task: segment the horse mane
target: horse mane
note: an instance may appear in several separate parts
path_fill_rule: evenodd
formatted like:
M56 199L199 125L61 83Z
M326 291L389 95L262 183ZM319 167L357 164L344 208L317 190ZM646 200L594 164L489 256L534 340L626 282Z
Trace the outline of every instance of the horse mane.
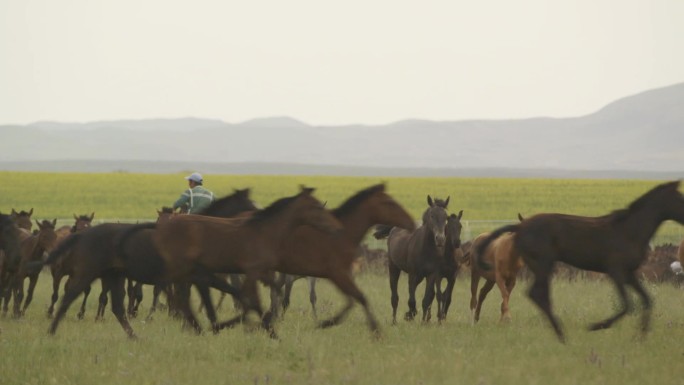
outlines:
M45 219L40 222L41 227L48 227L53 229L55 228L52 221L46 220Z
M172 207L164 206L163 205L160 212L163 213L170 214L174 213L174 209Z
M270 205L264 209L256 211L252 217L245 222L245 224L257 224L262 222L276 215L282 211L290 204L299 197L301 193L294 196L282 198L277 200Z
M445 201L447 200L436 198L434 200L434 205L440 207L447 209L448 202Z
M427 221L427 216L430 211L430 210L437 209L441 209L446 211L446 209L441 205L437 204L437 201L440 201L436 199L435 201L435 205L427 208L424 212L422 216L422 220L424 225Z
M378 184L367 188L358 192L353 196L348 199L341 205L333 210L332 209L332 213L336 218L340 218L347 215L355 209L358 205L364 201L370 196L378 192L384 191L386 185L382 184Z
M679 185L679 181L670 182L664 183L655 187L638 198L634 201L625 209L614 210L611 214L607 215L614 222L619 222L627 218L631 214L643 208L648 203L654 199L654 197L666 190L671 189L677 189Z

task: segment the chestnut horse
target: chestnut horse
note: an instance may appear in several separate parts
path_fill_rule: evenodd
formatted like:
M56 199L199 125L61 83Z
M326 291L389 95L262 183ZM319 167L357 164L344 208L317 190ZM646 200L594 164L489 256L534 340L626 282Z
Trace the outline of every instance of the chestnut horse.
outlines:
M379 334L379 327L365 297L352 279L352 266L357 257L357 251L361 242L370 228L376 224L382 224L412 231L415 227L413 218L386 192L384 183L360 191L346 201L339 207L330 212L343 224L342 234L338 236L327 234L307 226L298 227L291 236L287 237L282 247L281 256L276 266L277 271L287 274L327 278L347 297L347 305L331 319L319 322L319 327L324 328L339 324L347 315L355 301L363 306L370 330L375 334Z
M549 294L549 282L555 263L560 261L584 270L605 273L615 283L621 302L621 307L615 315L591 325L589 330L598 330L607 328L628 313L632 306L627 295L625 285L632 287L644 302L640 329L643 337L649 331L651 312L651 301L648 294L639 281L636 272L639 267L647 258L649 242L662 222L672 220L684 225L684 197L678 190L680 182L675 181L658 185L631 203L628 207L600 217L588 217L559 214L539 214L526 219L519 224L505 226L498 229L480 243L476 252L482 255L492 241L507 232L514 233L514 251L521 255L525 263L534 274L534 282L529 292L529 297L546 315L560 341L565 342L564 334L558 320L553 314ZM480 258L480 266L486 270L492 267Z
M515 286L518 272L524 265L523 260L513 247L513 233L506 233L493 241L484 254L468 253L470 259L471 273L471 294L470 307L473 323L478 323L482 305L487 295L496 283L500 291L502 297L500 322L510 320L509 300L512 291ZM472 250L476 250L481 242L488 237L490 233L483 233L474 239ZM484 271L480 268L479 258L494 266L492 270ZM479 298L477 294L480 277L486 280L485 285L480 289ZM518 213L518 218L522 223L523 217Z
M218 218L196 215L183 215L165 223L157 225L154 237L156 246L163 260L169 279L174 282L187 282L189 277L198 273L242 273L246 276L241 288L241 298L243 314L230 321L220 324L216 322L215 310L210 298L208 284L201 282L194 282L199 292L215 333L222 328L239 322L251 311L255 311L262 320L262 326L275 336L270 324L270 316L264 317L259 298L256 285L259 280L271 286L275 286L274 275L280 256L279 250L284 238L298 225L309 225L327 232L339 232L343 226L324 209L323 205L312 195L314 189L304 188L299 194L278 200L265 209L257 212L249 218L230 219ZM199 332L201 329L189 306L189 296L181 294L178 302L189 323Z
M444 257L446 236L445 231L448 218L447 209L449 198L443 201L437 199L434 201L428 194L427 201L429 206L423 214L423 224L415 230L409 230L379 226L374 235L378 240L387 237L389 265L389 274L391 293L391 302L393 310L393 324L396 324L396 315L399 299L397 289L398 281L401 271L407 272L409 276L409 298L408 303L409 309L405 316L405 320L413 320L417 312L415 294L417 286L423 279L427 279L424 297L422 302L423 316L423 321L428 321L430 308L435 296L435 286Z
M50 265L50 269L53 281L53 293L51 297L51 303L47 311L48 318L52 317L54 311L54 307L59 297L59 287L64 276L70 276L72 268L71 264L72 262L71 258L67 255ZM58 245L71 234L90 228L95 214L94 212L90 215L82 215L78 216L74 215L75 222L73 226L65 226L61 227L55 231L57 237L56 244ZM85 306L87 298L90 292L90 285L84 292L84 296L81 308L78 314L78 318L83 319L85 312ZM66 292L66 287L69 283L68 279L64 289Z

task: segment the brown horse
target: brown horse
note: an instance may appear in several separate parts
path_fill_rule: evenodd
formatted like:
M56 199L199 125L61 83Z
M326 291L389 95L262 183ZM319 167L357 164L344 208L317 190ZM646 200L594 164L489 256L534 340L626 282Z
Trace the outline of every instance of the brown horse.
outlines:
M446 237L443 260L439 268L440 275L436 282L436 296L438 307L438 321L445 321L451 302L453 290L461 259L462 259L461 242L460 238L462 229L461 219L464 211L460 210L458 215L452 213L448 218L445 231ZM447 279L447 285L444 292L441 289L441 283L442 279Z
M506 233L493 241L483 254L469 253L471 270L471 295L470 308L472 315L472 322L476 324L479 320L482 304L494 285L498 286L502 296L501 313L500 321L509 321L511 317L509 307L509 299L512 291L515 286L518 272L524 265L522 258L513 248L513 233ZM488 237L490 233L484 233L473 239L473 249L476 250L481 242ZM479 258L493 266L493 269L484 271L480 268ZM477 296L477 294L480 278L487 280ZM518 213L518 218L522 223L523 217Z
M157 226L155 237L156 246L163 259L170 279L175 282L186 280L199 269L212 273L245 273L245 278L241 290L243 314L235 319L219 325L216 321L215 311L208 292L208 287L196 283L214 330L234 324L244 318L250 310L255 311L263 321L262 325L270 331L270 317L264 317L257 291L256 283L260 280L269 285L274 286L274 273L280 261L279 249L286 236L297 226L307 224L327 232L338 232L342 227L340 223L324 209L322 204L312 196L313 189L303 189L301 193L291 197L280 199L264 210L257 212L249 219L227 219L193 215L180 216L171 221ZM200 328L187 302L187 298L178 298L183 300L180 304L187 319L196 330Z
M649 330L651 311L651 299L637 278L636 271L647 257L648 243L662 222L672 220L684 225L684 197L678 190L679 180L657 186L634 201L628 207L600 217L587 217L558 214L539 214L524 220L519 224L505 226L496 230L479 245L477 253L483 254L492 241L508 231L514 233L514 247L536 278L528 295L547 317L560 341L564 342L564 334L558 321L552 312L549 290L550 276L557 261L563 262L581 269L605 273L615 284L622 303L621 309L614 315L590 326L590 330L606 329L629 312L632 306L627 295L625 285L632 287L639 295L644 305L641 324L642 336ZM487 269L492 267L480 259L480 266Z
M332 214L343 224L342 236L333 236L307 226L298 227L292 235L285 240L276 270L288 274L327 278L343 293L347 296L347 304L339 313L330 319L319 323L319 327L325 328L338 324L345 318L355 301L363 306L372 333L379 333L378 324L370 310L367 300L352 279L352 265L356 259L359 246L369 229L376 224L395 226L412 231L415 227L413 219L385 190L385 184L379 184L362 190L343 203L340 207L332 210Z
M14 316L19 317L23 316L27 308L32 301L33 297L33 293L40 273L40 269L31 269L29 265L32 262L41 260L45 252L50 252L55 248L56 236L55 232L56 218L51 222L45 219L41 222L35 221L39 229L37 233L22 241L20 246L21 260L18 270L14 279L13 298ZM29 278L29 285L25 302L24 299L24 282L25 278ZM2 312L6 312L7 301ZM23 309L21 306L22 301L24 301Z
M409 298L408 302L409 310L405 315L406 320L413 320L417 312L416 305L415 292L418 285L423 279L427 279L424 297L422 302L423 316L423 322L429 319L430 308L435 295L435 286L444 257L446 236L445 231L448 218L447 209L449 198L444 201L432 199L428 194L427 198L428 206L423 215L423 223L418 229L410 230L378 226L378 230L373 235L378 239L387 237L389 265L389 274L391 293L391 302L393 310L393 324L396 324L396 315L399 299L397 289L398 281L401 271L407 272L409 276Z
M20 239L19 230L11 216L0 214L0 302L4 299L9 292L13 279L18 271L21 259L20 246Z
M64 276L69 276L73 268L72 263L72 259L67 255L60 259L50 266L51 273L53 280L53 293L51 297L51 303L47 311L48 318L52 317L54 311L54 307L59 297L59 287ZM92 222L95 214L94 212L90 215L82 215L78 216L74 213L74 218L75 222L73 226L63 226L56 230L56 245L58 245L71 234L79 232L91 227ZM87 298L90 292L90 285L84 292L84 296L81 308L78 314L78 318L83 319L85 312L85 306ZM64 289L66 292L66 287L69 283L68 279Z

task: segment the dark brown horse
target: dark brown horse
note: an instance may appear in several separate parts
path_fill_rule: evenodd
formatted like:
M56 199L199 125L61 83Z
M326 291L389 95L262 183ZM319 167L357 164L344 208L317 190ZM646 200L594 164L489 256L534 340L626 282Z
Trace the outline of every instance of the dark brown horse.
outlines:
M402 228L410 231L415 228L413 219L385 190L385 184L379 184L360 191L331 212L343 225L342 236L333 236L307 226L298 227L292 235L285 240L280 258L276 266L277 271L288 274L327 278L343 293L347 296L347 304L340 312L330 319L319 323L319 327L325 328L338 324L345 318L355 301L363 306L372 333L379 333L379 327L365 297L352 279L352 265L356 259L358 247L368 231L373 225L380 224Z
M72 259L67 255L50 265L51 274L53 279L53 293L51 297L51 303L47 311L48 318L51 318L53 314L55 305L59 297L59 287L64 276L70 276L72 269ZM91 227L92 222L95 214L94 212L90 215L82 215L78 216L74 215L75 222L73 226L65 226L61 227L55 231L57 237L56 244L58 245L71 234L79 232ZM81 308L78 314L78 319L84 318L86 301L90 291L90 285L84 292L84 296ZM69 283L68 279L64 289L66 292L66 287Z
M45 252L50 252L55 248L56 236L55 232L56 218L52 221L44 220L41 222L35 221L39 229L37 233L23 240L20 245L21 261L17 272L14 279L13 298L14 316L19 317L23 316L27 308L32 301L33 297L33 293L40 273L40 269L32 269L29 263L41 260ZM29 285L25 302L24 299L24 282L25 278L29 278ZM6 312L7 303L6 302L2 312ZM24 300L23 308L20 306Z
M485 250L485 254L469 253L471 270L471 295L470 308L472 315L472 322L475 323L479 321L482 305L487 295L496 284L500 291L502 297L500 321L507 321L511 319L509 304L510 296L516 284L518 272L524 265L522 258L514 249L513 233L505 233L491 243L489 247ZM491 234L484 233L473 239L473 249L477 250L480 243ZM480 267L479 258L494 267L490 270L484 271ZM480 289L479 296L477 292L480 278L485 278L485 285ZM525 219L518 213L518 218L521 222Z
M396 323L396 315L399 299L397 289L398 281L401 271L407 272L409 276L409 298L408 302L409 310L405 315L405 320L413 320L417 312L416 305L415 292L418 285L423 279L427 279L425 293L422 303L423 315L423 321L428 321L430 308L435 295L435 286L444 257L446 242L446 235L445 231L448 218L447 209L449 198L444 201L432 199L428 194L427 198L428 206L422 217L423 221L422 225L413 231L397 228L379 227L374 236L379 239L387 237L389 265L389 273L393 314L393 323Z
M651 311L651 299L637 278L636 271L647 257L649 241L663 221L672 220L684 225L684 197L678 190L680 181L660 184L634 201L628 207L600 217L587 217L558 214L539 214L526 219L519 224L505 226L496 230L480 244L476 252L481 255L493 240L507 232L514 233L514 246L536 278L528 294L532 300L546 315L560 341L564 341L564 334L558 320L553 314L549 294L549 281L555 263L560 261L581 269L604 273L615 283L622 305L616 314L604 320L591 325L590 330L606 329L629 312L632 306L627 295L625 285L632 287L640 297L643 303L641 326L642 336L649 330ZM480 260L483 268L492 268L485 262Z
M13 279L18 271L21 259L19 230L11 216L0 214L0 300L4 299L9 292Z
M436 282L436 296L438 307L438 321L445 321L451 303L453 290L462 255L460 248L461 244L461 237L462 225L460 221L464 210L460 210L458 214L451 214L448 219L445 232L446 238L444 252L444 257L439 268L439 276ZM441 290L441 283L442 279L446 279L447 285L444 291Z

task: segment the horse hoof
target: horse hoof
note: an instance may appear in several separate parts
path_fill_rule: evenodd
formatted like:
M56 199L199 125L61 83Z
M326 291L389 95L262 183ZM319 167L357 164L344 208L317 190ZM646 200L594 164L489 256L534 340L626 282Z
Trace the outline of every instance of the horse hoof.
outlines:
M83 320L84 318L84 313L80 313L80 311L77 315L77 317L79 320ZM99 321L102 319L100 318L101 319L96 318L95 321Z

